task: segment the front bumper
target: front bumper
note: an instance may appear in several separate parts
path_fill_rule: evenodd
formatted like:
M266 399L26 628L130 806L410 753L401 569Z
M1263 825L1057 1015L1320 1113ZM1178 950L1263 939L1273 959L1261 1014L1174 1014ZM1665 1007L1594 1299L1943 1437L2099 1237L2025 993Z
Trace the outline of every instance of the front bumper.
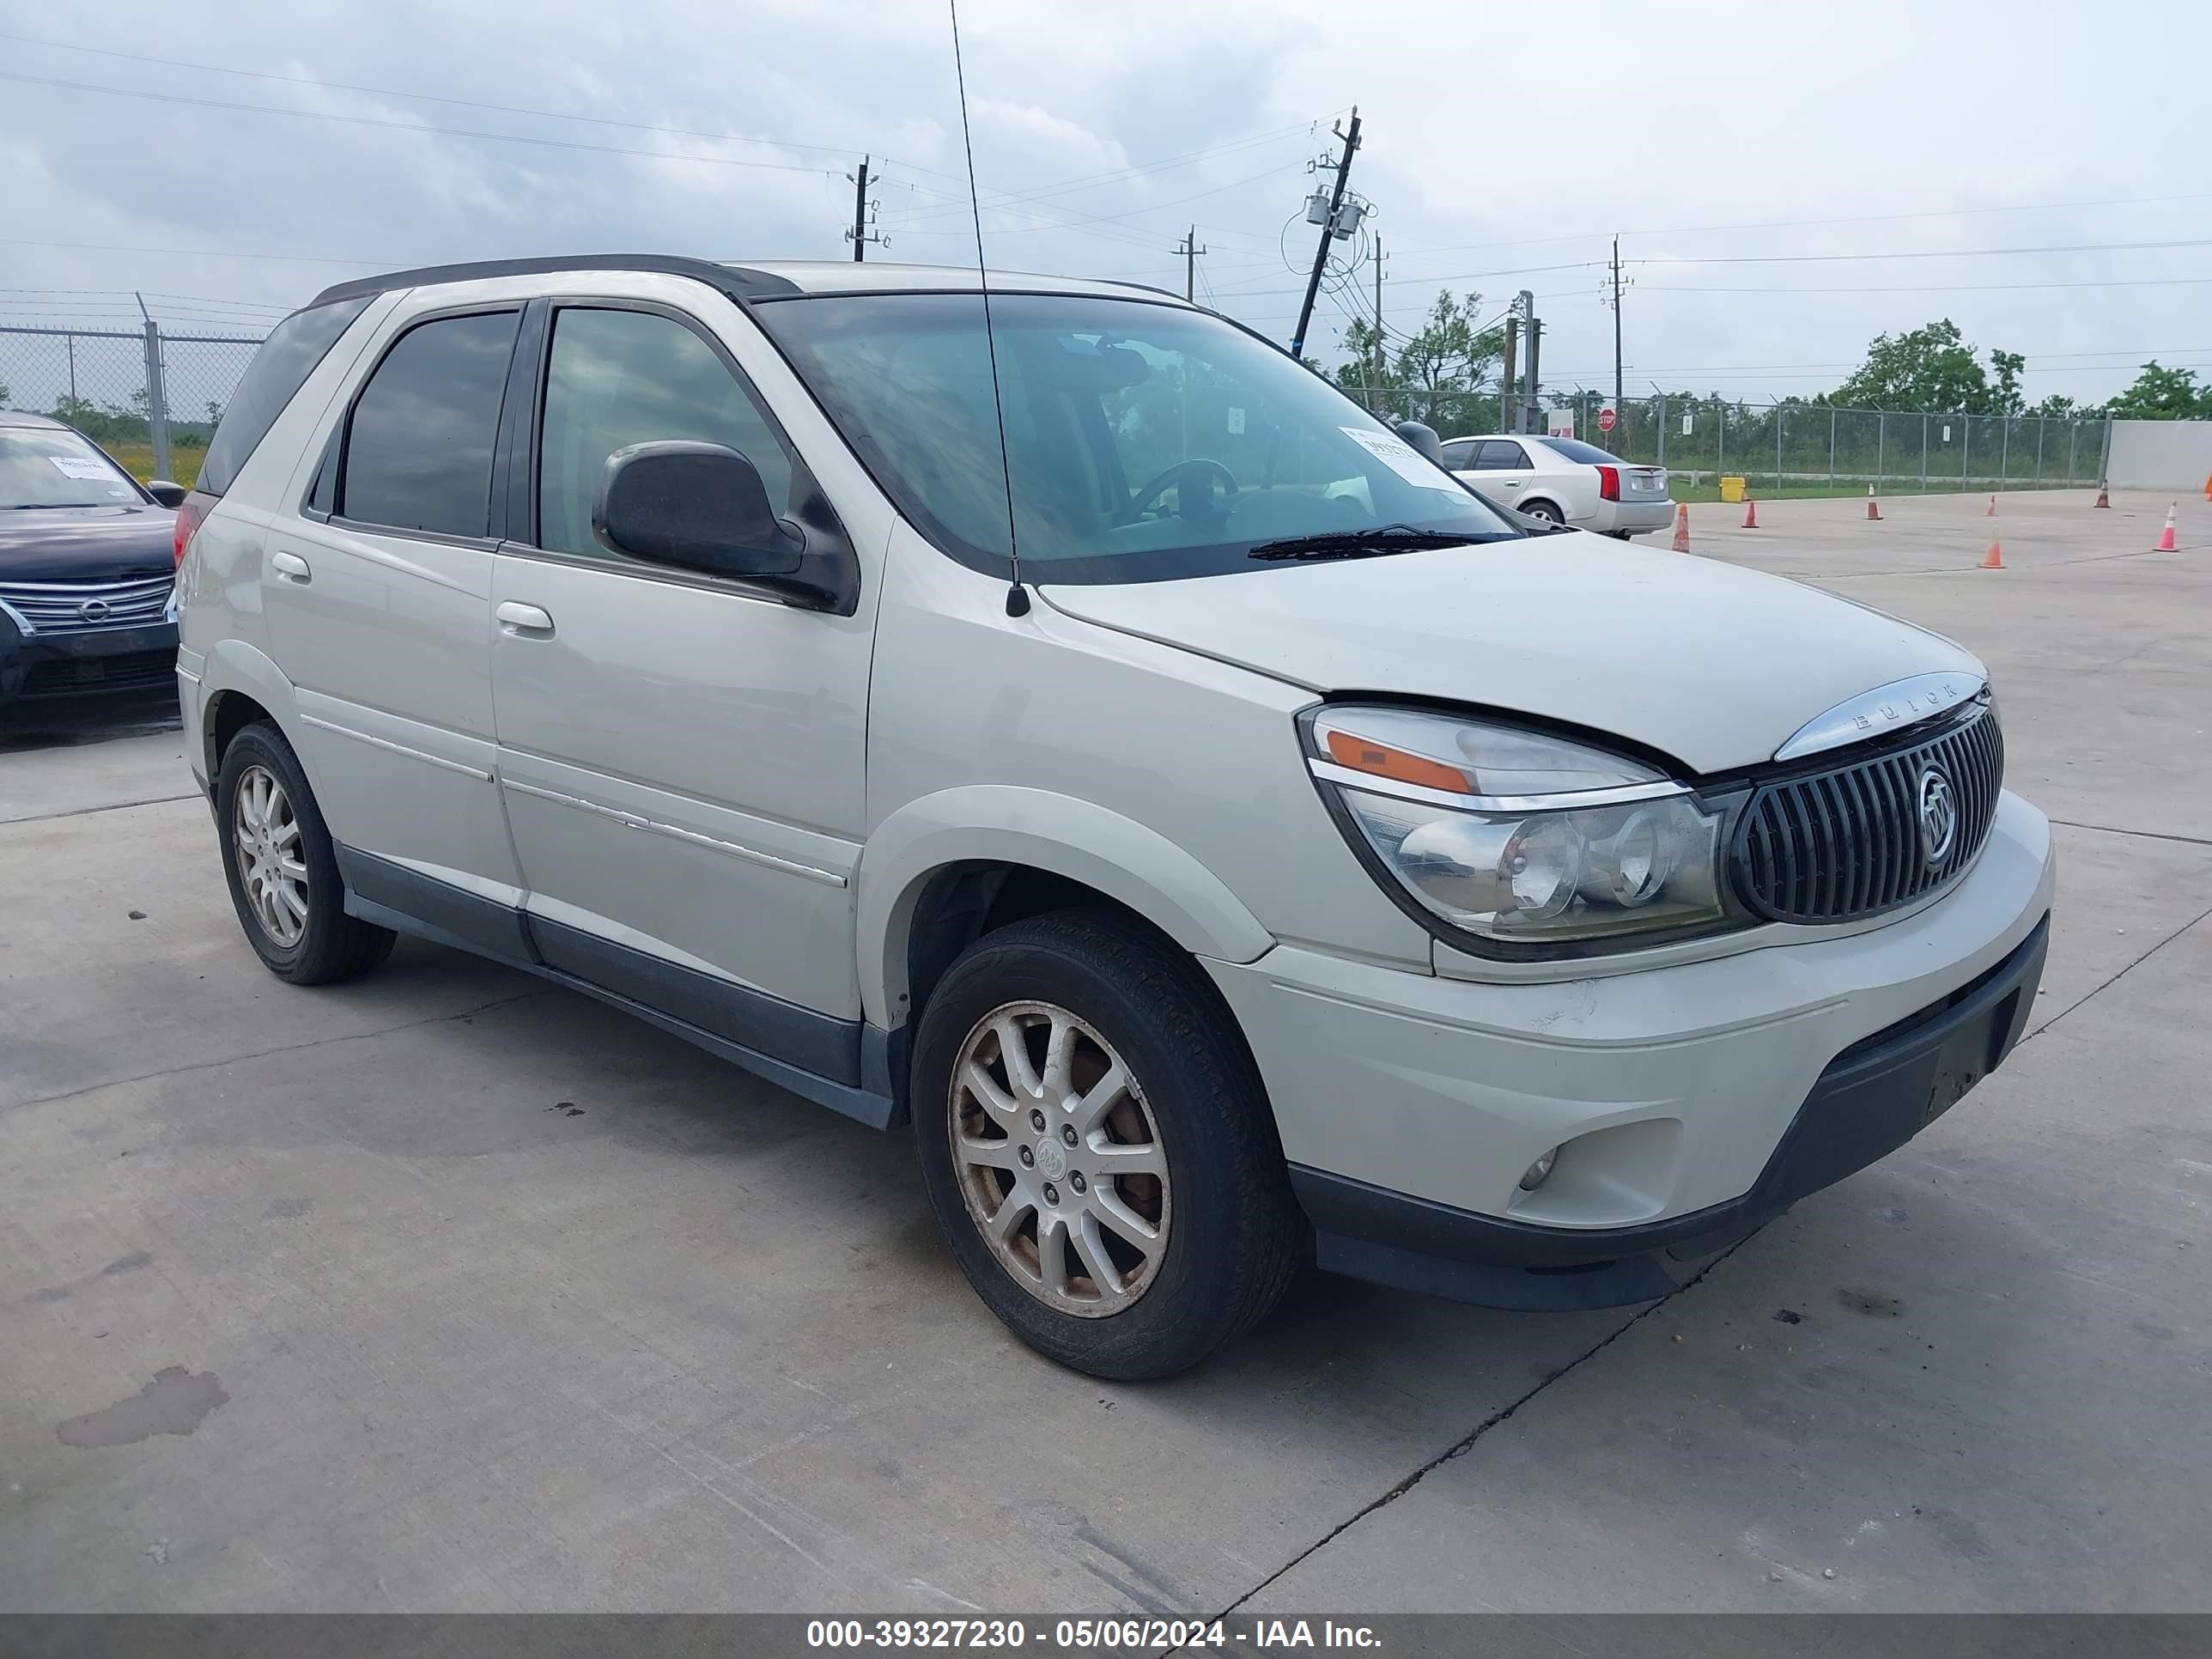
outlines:
M1798 1200L1864 1168L1911 1139L2003 1061L2027 1025L2045 963L2050 931L2047 915L2005 960L1976 981L1888 1030L1856 1043L1826 1066L1752 1189L1737 1199L1668 1220L1617 1229L1583 1230L1533 1225L1459 1210L1316 1170L1293 1166L1291 1185L1316 1231L1319 1266L1352 1277L1489 1306L1548 1310L1601 1308L1662 1297L1677 1287L1689 1266L1737 1241Z
M1591 1267L1747 1230L1778 1207L1902 1143L1922 1119L1883 1140L1891 1115L1808 1186L1782 1151L1832 1133L1814 1105L1879 1048L1893 1093L1915 1088L1909 1067L1923 1060L1956 1071L1957 1053L1924 1046L1971 1018L1960 995L2000 987L1976 1008L1992 1007L2024 984L2008 1017L2026 1018L2056 879L2048 821L2027 802L2005 793L1976 865L1925 908L1857 931L1774 927L1759 947L1638 968L1593 964L1581 979L1531 979L1524 969L1456 960L1429 977L1284 945L1252 964L1206 963L1246 1035L1267 1088L1284 1149L1321 1234L1323 1264L1468 1299L1517 1306L1599 1305L1658 1293L1650 1275L1598 1274ZM1564 1147L1549 1178L1533 1193L1518 1190L1522 1172L1553 1147ZM1589 1270L1581 1285L1529 1268ZM1993 1039L1991 1064L2018 1035L2009 1026ZM1551 1258L1526 1260L1523 1247L1542 1243ZM1428 1258L1423 1267L1377 1250Z
M24 633L8 615L0 614L0 707L102 696L174 696L178 629L173 622L159 622L138 627L100 629L65 633Z

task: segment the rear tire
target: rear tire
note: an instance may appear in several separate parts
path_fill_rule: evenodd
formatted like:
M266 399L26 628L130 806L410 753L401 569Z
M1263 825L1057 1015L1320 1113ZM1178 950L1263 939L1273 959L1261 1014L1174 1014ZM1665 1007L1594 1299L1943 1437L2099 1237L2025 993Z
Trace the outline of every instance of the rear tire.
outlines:
M1518 504L1517 510L1528 516L1554 525L1564 524L1564 518L1560 509L1548 501L1538 500Z
M938 1221L971 1286L1006 1325L1040 1353L1091 1376L1121 1381L1161 1377L1188 1368L1262 1319L1277 1304L1310 1253L1308 1228L1291 1194L1264 1089L1227 1008L1189 957L1113 914L1073 909L1025 920L979 939L950 969L927 1000L915 1042L911 1098L925 1184Z
M343 887L330 836L297 758L278 728L264 720L240 729L224 751L216 780L214 803L225 874L234 908L249 942L271 973L295 985L314 985L349 981L369 972L389 955L397 935L347 914L343 908Z

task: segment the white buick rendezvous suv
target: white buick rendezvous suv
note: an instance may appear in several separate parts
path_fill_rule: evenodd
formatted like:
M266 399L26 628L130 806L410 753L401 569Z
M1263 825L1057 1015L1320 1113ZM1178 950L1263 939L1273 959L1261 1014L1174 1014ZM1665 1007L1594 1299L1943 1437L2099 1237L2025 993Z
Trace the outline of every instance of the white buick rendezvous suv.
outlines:
M1531 539L1437 465L1433 434L1388 429L1256 335L1164 295L1109 283L874 265L747 266L607 257L421 270L333 288L276 331L230 406L177 526L185 727L245 937L276 975L306 986L368 972L401 931L486 955L616 1005L867 1125L912 1127L927 1194L957 1261L992 1311L1043 1353L1103 1376L1155 1376L1189 1364L1266 1315L1302 1264L1505 1308L1590 1308L1663 1296L1694 1261L1906 1140L2002 1060L2029 1016L2044 959L2054 876L2046 819L2003 787L2000 722L1981 664L1951 641L1789 581L1570 532Z

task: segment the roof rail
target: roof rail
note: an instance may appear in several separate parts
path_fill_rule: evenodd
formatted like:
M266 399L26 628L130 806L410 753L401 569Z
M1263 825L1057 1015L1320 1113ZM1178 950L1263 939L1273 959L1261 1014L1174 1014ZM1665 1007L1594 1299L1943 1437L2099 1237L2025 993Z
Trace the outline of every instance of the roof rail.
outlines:
M370 297L400 289L510 276L598 270L653 272L695 278L714 288L741 305L751 299L798 294L801 289L787 278L754 269L678 256L613 254L532 258L427 266L347 282L326 289L310 302L310 308L347 300Z

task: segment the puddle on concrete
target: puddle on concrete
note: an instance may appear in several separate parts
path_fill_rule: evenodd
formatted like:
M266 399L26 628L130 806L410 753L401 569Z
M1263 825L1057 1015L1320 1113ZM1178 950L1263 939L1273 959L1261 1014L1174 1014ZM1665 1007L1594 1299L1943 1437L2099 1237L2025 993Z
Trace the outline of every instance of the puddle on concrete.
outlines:
M57 1434L64 1444L83 1448L112 1447L143 1441L158 1433L190 1436L207 1415L230 1399L214 1372L190 1373L179 1365L162 1369L137 1395L99 1411L62 1422Z

